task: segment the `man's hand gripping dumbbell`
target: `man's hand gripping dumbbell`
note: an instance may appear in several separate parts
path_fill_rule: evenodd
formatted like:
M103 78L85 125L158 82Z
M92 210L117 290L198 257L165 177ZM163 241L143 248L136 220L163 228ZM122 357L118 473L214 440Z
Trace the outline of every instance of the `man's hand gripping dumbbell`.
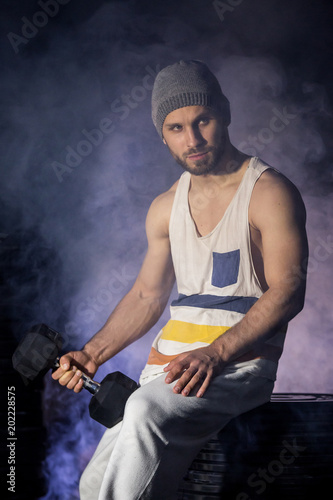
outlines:
M67 385L68 389L74 388L74 392L80 392L83 387L89 391L93 396L89 405L89 412L91 417L100 423L110 428L121 420L127 399L138 386L135 382L125 375L119 372L115 372L106 376L101 383L95 382L77 367L84 366L92 376L96 373L98 366L84 351L76 351L70 359L71 352L59 359L59 355L63 342L59 333L43 324L32 327L19 344L13 355L13 366L26 380L31 381L44 375L50 369L54 370L52 377L62 385Z

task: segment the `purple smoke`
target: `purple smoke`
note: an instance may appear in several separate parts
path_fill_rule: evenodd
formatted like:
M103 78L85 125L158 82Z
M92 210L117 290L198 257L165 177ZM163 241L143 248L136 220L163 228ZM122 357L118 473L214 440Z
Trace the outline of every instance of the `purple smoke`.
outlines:
M310 256L308 289L304 311L291 323L275 389L279 392L330 392L332 387L332 312L331 303L333 276L332 167L329 141L332 109L328 92L329 73L323 71L325 57L319 48L330 31L330 6L321 1L310 9L306 2L273 1L263 9L261 2L224 2L231 7L222 13L216 2L137 2L76 2L72 0L59 5L59 11L43 26L40 3L16 2L15 9L8 4L1 22L5 33L23 34L24 18L42 25L23 42L7 36L4 58L6 71L0 85L6 99L3 106L4 124L2 154L4 169L0 203L7 207L8 216L1 229L2 233L37 231L42 243L55 252L60 263L57 286L50 289L42 279L37 293L42 299L34 307L35 322L44 322L64 333L67 348L80 347L104 322L112 309L131 286L142 261L146 246L144 223L147 210L154 197L171 186L181 173L155 131L150 118L151 85L155 74L162 67L182 58L203 59L218 76L231 103L232 121L230 132L232 142L246 152L257 155L286 174L301 190L307 207ZM89 394L75 395L62 389L46 376L44 396L45 419L50 445L45 470L49 480L49 491L43 500L73 500L78 498L78 479L104 429L88 417ZM152 339L168 316L168 310L147 336L101 368L96 377L100 381L106 373L119 369L136 380L146 360ZM310 26L317 36L317 46L312 48L307 39Z

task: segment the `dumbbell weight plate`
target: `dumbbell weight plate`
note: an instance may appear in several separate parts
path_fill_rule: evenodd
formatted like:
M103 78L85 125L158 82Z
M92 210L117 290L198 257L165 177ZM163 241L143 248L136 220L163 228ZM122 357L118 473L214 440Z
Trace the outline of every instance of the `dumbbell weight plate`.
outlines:
M89 412L91 417L107 427L110 428L122 420L123 415L126 402L129 397L138 387L134 381L122 373L117 371L107 375L103 380L98 391L92 398L89 405Z
M44 376L47 371L53 367L54 361L59 354L62 345L62 341L60 335L45 325L41 324L34 327L23 337L15 351L12 358L13 367L20 373L24 381L33 381Z

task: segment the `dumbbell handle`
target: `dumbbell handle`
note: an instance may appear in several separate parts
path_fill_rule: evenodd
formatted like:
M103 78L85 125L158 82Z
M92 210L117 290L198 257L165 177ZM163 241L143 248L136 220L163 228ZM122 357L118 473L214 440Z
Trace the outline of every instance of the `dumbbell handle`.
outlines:
M87 391L94 395L99 391L101 384L93 380L88 376L82 372L83 386ZM60 367L60 359L59 357L55 360L54 364L54 368L56 369Z

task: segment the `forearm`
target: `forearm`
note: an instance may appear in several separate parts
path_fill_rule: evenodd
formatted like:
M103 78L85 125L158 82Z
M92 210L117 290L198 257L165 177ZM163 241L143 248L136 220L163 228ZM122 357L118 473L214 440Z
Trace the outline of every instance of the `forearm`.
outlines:
M105 324L82 349L90 355L99 366L129 345L140 338L150 330L160 317L165 307L167 300L165 296L160 297L144 296L140 291L133 287L125 296L116 307L109 317Z
M211 344L216 350L218 357L225 363L231 362L240 356L256 348L272 337L303 308L304 290L293 291L286 287L272 287L265 292L251 308L241 321L232 327Z

